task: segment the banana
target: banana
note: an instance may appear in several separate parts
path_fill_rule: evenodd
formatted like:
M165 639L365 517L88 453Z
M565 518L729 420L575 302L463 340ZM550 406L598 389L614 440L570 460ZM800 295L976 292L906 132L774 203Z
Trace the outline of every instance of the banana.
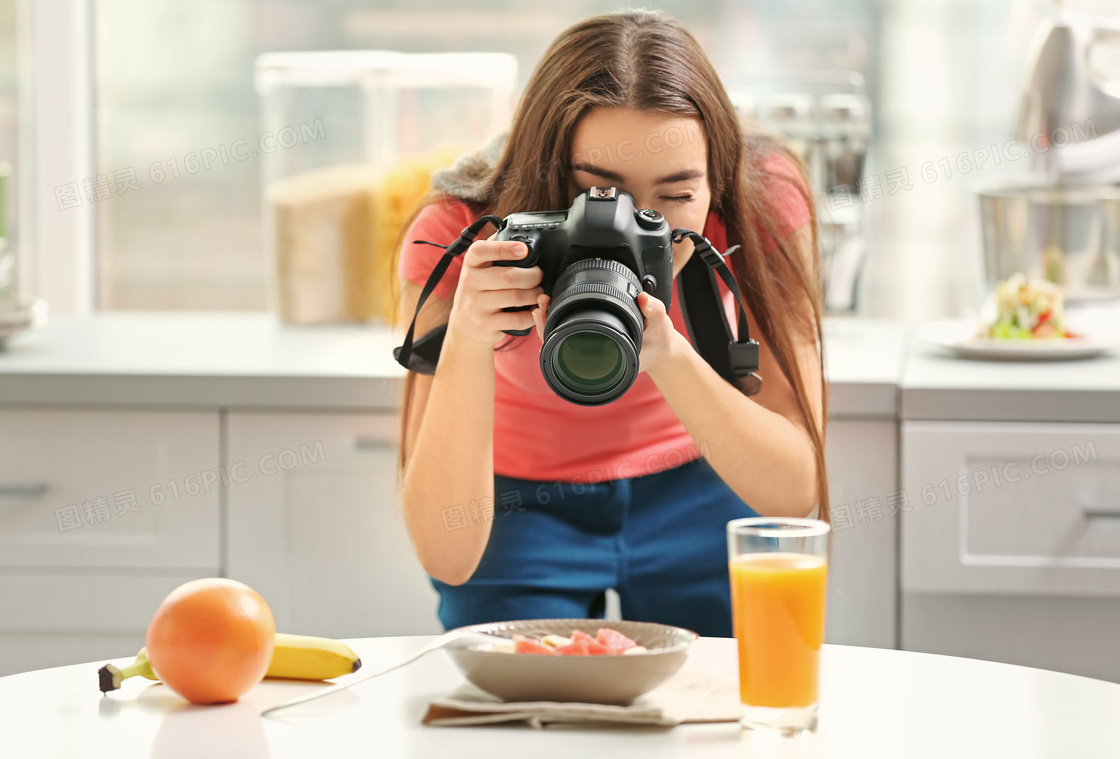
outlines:
M107 664L99 669L99 686L102 693L120 688L123 680L133 676L142 676L151 680L159 680L152 669L146 653L146 647L142 647L138 653L135 661L127 666L123 670L111 664Z
M266 677L317 680L334 678L357 671L361 665L361 660L349 646L333 639L311 636L277 633L273 656Z
M355 672L361 667L361 660L353 650L344 643L328 638L281 633L276 633L273 655L265 678L276 678L312 680L330 679ZM108 663L99 669L99 687L102 692L119 689L123 680L137 675L152 680L160 679L152 670L145 647L140 649L134 662L122 669Z

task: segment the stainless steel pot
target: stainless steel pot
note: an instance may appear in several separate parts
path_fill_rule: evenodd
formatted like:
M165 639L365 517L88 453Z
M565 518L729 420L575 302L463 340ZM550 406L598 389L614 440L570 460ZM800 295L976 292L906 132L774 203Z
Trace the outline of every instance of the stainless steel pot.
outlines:
M978 189L983 227L985 276L990 287L1020 270L1030 277L1042 277L1063 285L1067 303L1120 300L1120 186L1043 186L1024 183L987 187Z

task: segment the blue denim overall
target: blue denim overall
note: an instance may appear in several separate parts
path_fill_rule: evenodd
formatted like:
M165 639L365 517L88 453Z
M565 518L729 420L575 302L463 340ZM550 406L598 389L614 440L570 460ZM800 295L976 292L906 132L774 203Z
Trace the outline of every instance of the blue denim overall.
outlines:
M494 511L490 538L477 570L465 584L454 586L429 578L440 595L439 618L446 629L477 623L536 618L604 618L606 589L613 588L619 593L622 618L682 626L705 636L732 637L726 530L728 520L759 515L727 486L703 456L677 467L633 478L609 480L593 484L532 481L495 475Z

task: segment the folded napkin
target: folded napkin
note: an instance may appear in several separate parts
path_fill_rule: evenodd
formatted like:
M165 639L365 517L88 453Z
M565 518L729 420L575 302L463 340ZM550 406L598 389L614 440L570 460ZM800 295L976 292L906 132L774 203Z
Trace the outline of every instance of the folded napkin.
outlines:
M431 726L462 726L524 721L534 728L540 729L552 726L600 724L631 724L671 726L683 723L714 722L733 722L739 719L740 706L737 680L718 673L702 670L681 670L663 684L626 706L568 702L505 702L468 682L460 686L448 695L431 702L421 723Z

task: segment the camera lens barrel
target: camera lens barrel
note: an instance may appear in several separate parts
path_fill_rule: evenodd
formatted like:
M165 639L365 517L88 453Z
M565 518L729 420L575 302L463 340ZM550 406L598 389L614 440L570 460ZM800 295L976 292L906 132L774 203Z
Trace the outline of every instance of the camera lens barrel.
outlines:
M635 299L643 288L638 276L625 265L612 259L588 258L576 262L562 271L556 282L549 306L540 361L542 372L548 384L559 395L580 405L601 405L615 400L629 389L637 377L644 321Z

